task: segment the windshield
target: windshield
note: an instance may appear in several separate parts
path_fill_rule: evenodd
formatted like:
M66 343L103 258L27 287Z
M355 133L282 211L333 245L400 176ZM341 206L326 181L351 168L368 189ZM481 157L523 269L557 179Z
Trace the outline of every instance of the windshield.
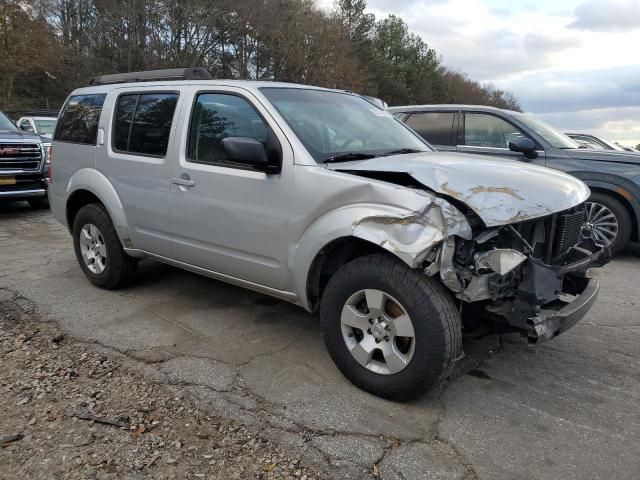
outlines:
M294 88L265 87L260 90L275 107L309 152L317 162L345 161L397 153L409 153L417 151L432 151L424 141L385 110L380 109L361 97L353 94L321 90Z
M55 129L56 121L55 119L35 119L36 126L39 134L47 135L48 134L53 134Z
M524 114L514 114L515 117L529 128L542 137L554 148L565 149L576 149L580 148L580 145L572 139L557 129L542 121L532 116Z
M0 114L0 130L17 130L17 128L1 111Z
M613 150L620 151L625 151L625 149L616 143L610 140L606 139L602 140L609 145Z

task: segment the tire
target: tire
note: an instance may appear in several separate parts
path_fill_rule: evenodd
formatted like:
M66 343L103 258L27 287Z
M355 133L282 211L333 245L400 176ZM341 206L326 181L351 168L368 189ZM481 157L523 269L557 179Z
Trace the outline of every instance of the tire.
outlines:
M613 256L623 249L629 241L632 233L631 217L625 206L618 200L604 193L594 192L587 202L587 214L592 216L602 208L606 209L614 215L618 226L617 234L611 243L607 242ZM588 220L583 229L583 236L588 237L593 235L589 229L594 227Z
M27 201L32 209L45 209L50 207L48 196L44 195L46 196L30 198Z
M127 255L123 249L112 222L105 208L99 204L90 204L81 208L76 215L73 224L73 234L74 248L77 260L89 281L96 286L106 289L115 289L127 285L134 275L137 264L137 260ZM88 232L97 233L95 238L99 239L100 246L99 250L104 253L104 261L88 263L83 256L83 250L86 246L81 239L85 226Z
M320 320L325 343L333 360L343 375L359 388L384 398L401 401L408 400L436 385L448 376L462 348L461 321L455 304L450 294L437 282L388 255L376 254L358 258L341 267L331 278L324 292L320 307ZM389 300L398 316L390 321L394 325L403 314L408 315L413 328L414 338L410 342L414 349L409 348L404 356L406 361L400 371L381 371L390 370L395 361L383 367L380 360L387 364L387 354L382 351L373 354L371 362L365 367L351 352L359 349L354 343L380 346L389 349L384 340L374 344L370 341L377 331L365 332L366 324L360 329L352 329L344 324L343 307L349 318L363 290L367 308L360 306L356 316L360 319L359 315L372 316L368 303L375 304L378 300L369 301L367 292L381 291L388 299L383 308L388 314ZM404 341L409 337L398 336L391 342ZM400 349L397 343L392 343L394 350Z

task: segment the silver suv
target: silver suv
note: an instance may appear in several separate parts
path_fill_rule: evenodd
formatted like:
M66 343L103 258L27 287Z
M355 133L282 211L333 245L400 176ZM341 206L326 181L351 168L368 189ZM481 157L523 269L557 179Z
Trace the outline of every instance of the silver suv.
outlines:
M588 187L580 180L547 168L510 161L436 152L414 132L385 111L354 93L275 82L208 80L206 72L188 69L98 77L90 87L74 90L63 108L54 137L50 201L55 217L70 229L78 262L91 283L106 289L121 287L132 278L138 259L150 258L290 301L309 311L319 310L326 345L339 370L357 386L386 398L408 399L445 378L461 354L461 312L505 329L522 331L532 343L548 340L575 324L593 305L600 285L589 269L602 262L603 248L580 238Z

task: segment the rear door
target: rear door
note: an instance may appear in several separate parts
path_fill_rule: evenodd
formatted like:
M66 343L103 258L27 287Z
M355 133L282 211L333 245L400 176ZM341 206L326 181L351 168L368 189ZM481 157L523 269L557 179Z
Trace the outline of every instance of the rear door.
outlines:
M455 151L457 142L457 113L454 111L430 111L410 113L403 121L423 138L439 151Z
M169 202L170 176L169 159L173 152L169 146L173 144L176 129L174 119L180 98L179 89L162 87L126 87L111 91L104 108L113 114L104 115L100 127L103 131L105 140L97 149L96 168L106 176L118 194L126 216L134 247L162 256L171 257Z
M523 154L509 150L509 142L513 139L524 136L528 137L525 132L507 120L492 113L480 112L465 112L462 118L461 131L458 140L457 151L463 153L469 153L504 158L542 165L546 164L545 155L542 147L538 146L538 157L532 160L525 158Z

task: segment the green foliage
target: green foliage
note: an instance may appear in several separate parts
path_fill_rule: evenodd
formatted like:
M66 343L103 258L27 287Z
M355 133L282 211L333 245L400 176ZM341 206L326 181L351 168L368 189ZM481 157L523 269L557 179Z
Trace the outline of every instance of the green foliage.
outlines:
M391 105L421 104L428 103L465 103L490 105L515 110L520 110L518 102L511 93L499 90L492 86L484 86L470 79L466 75L448 70L442 63L436 52L419 36L410 32L406 23L395 15L377 21L372 14L365 13L366 4L365 0L335 0L334 13L342 23L345 30L355 46L355 51L366 77L364 93L382 98Z

